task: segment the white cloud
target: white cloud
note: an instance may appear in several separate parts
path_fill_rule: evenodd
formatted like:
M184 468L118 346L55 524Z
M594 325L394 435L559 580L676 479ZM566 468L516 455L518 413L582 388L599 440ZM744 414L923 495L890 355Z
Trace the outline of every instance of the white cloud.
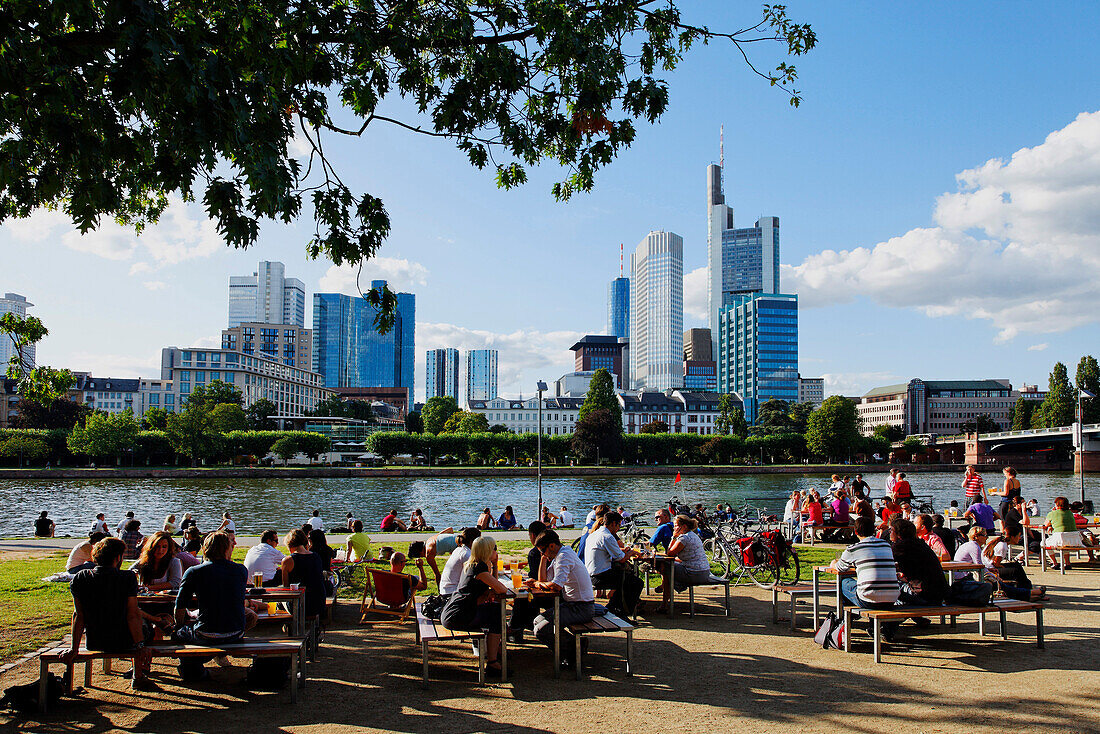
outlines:
M359 265L331 265L319 281L318 291L357 294L361 290L366 293L372 280L386 280L393 291L407 291L419 286L427 285L428 270L421 264L407 259L383 257L374 257L362 264L361 273Z
M683 280L683 298L685 314L708 322L709 317L708 310L707 273L707 267L703 266L685 274Z
M129 270L129 275L135 275L152 272L154 269L152 265L146 262L137 262L132 265Z
M76 371L83 371L90 372L93 376L102 378L111 377L115 378L158 377L160 373L160 353L144 358L120 354L106 354L98 352L78 352L67 358L65 366Z
M1049 345L1048 343L1039 343L1027 347L1027 351L1032 351L1036 352L1043 351L1047 349Z
M933 227L917 228L877 245L841 251L825 250L794 266L783 266L784 291L799 293L803 306L812 307L851 301L860 294L881 305L917 309L932 317L955 316L988 320L998 331L995 341L1006 342L1021 333L1050 333L1064 331L1099 319L1094 311L1080 306L1100 300L1100 168L1100 113L1083 113L1066 127L1050 134L1040 146L1018 150L1009 161L994 159L958 174L959 192L942 194L936 201Z
M162 290L168 287L168 284L162 281L145 281L142 285L147 289L151 291L157 291Z
M898 383L904 379L893 373L880 371L876 372L840 373L826 373L822 375L825 385L825 395L859 396L865 393L874 387Z
M531 330L518 330L505 334L456 326L451 324L417 322L415 335L418 360L430 349L451 347L463 352L472 349L492 348L499 350L498 373L498 392L503 395L519 395L529 396L534 393L536 380L542 379L548 382L573 369L573 357L568 348L585 334L581 332L567 331L542 332ZM422 362L418 362L417 383L417 394L423 396L424 367Z

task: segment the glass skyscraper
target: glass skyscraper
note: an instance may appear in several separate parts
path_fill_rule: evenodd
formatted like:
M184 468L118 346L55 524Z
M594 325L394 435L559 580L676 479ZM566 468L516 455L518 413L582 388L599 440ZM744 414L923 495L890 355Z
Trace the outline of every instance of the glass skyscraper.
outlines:
M315 293L313 303L313 370L324 375L326 387L403 387L412 390L414 385L415 343L415 294L396 293L397 305L394 327L386 334L378 333L374 321L378 312L363 297L329 293ZM384 287L387 281L377 280L371 283L372 289Z
M450 396L458 402L459 388L459 353L457 349L451 348L427 350L426 371L426 398Z
M466 351L466 364L467 386L466 395L467 405L472 400L492 400L498 396L498 351L491 349L481 349Z
M229 280L228 301L228 327L233 328L245 323L283 324L304 327L305 321L305 285L300 279L285 277L285 266L282 262L261 261L252 276L231 276Z
M611 281L608 286L607 323L607 334L620 338L630 338L630 278L620 277Z
M732 297L733 302L720 310L719 321L718 392L737 393L743 399L746 421L754 423L760 405L773 398L791 402L797 401L799 388L798 369L798 304L796 295L755 293Z
M629 373L633 388L664 390L683 387L683 239L675 233L656 231L648 234L631 256L630 301L631 305Z

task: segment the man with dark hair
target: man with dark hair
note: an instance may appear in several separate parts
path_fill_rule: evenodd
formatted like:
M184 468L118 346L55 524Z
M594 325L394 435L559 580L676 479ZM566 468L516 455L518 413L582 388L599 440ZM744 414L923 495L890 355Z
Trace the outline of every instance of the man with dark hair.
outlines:
M508 629L509 638L516 644L522 643L524 630L530 629L536 617L541 609L546 607L546 603L537 599L529 601L524 596L517 596L514 603ZM527 554L527 578L537 580L542 553L535 545L536 540L548 528L540 521L532 521L528 527L529 538L532 545Z
M952 559L962 539L958 531L951 528L945 527L945 519L943 515L939 514L935 514L932 518L933 526L931 531L940 538Z
M147 689L149 685L145 677L152 656L144 647L153 637L152 626L145 621L170 626L172 620L168 615L154 616L141 612L137 605L138 582L133 572L121 568L126 546L119 538L104 538L96 544L91 553L95 568L80 571L69 585L74 604L71 648L63 657L64 662L71 663L78 653L82 638L87 635L87 650L133 653L132 687L137 690Z
M943 604L948 592L946 578L939 559L929 545L919 538L917 529L911 521L896 515L891 518L889 529L896 570L901 582L897 604L915 606L937 606ZM890 641L899 626L899 622L883 624L883 635ZM918 618L913 621L920 626L930 625L930 619Z
M622 521L621 514L613 511L605 514L603 526L592 532L586 544L584 561L595 589L609 590L608 609L617 614L631 615L638 601L643 585L640 579L627 571L626 561L636 553L631 549L623 550L617 536Z
M858 541L846 549L830 566L830 570L837 571L855 570L855 577L845 576L840 579L841 592L850 604L870 609L886 609L895 605L900 593L892 547L888 541L875 537L875 522L872 518L858 517L855 524L855 531Z
M278 549L278 536L276 530L270 529L263 533L259 543L249 549L244 560L244 565L247 570L249 579L257 573L262 575L264 586L278 586L281 582L280 566L285 557Z
M585 566L571 548L563 546L556 532L552 530L545 530L534 542L541 554L539 566L538 579L525 581L529 588L560 594L562 668L572 669L575 664L575 647L572 636L567 630L567 626L592 620L594 613L594 594L591 579ZM534 631L537 638L552 649L554 644L554 627L553 610L549 609L538 615L534 622Z

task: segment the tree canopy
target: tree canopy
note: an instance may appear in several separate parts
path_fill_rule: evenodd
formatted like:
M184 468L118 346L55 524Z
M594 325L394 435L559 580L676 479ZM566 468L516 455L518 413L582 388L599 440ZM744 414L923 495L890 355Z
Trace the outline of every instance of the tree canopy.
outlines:
M598 368L594 373L590 382L583 402L578 412L578 420L583 420L595 410L606 410L614 421L618 421L621 433L622 417L622 410L614 386L612 376L606 368Z
M1049 378L1047 395L1038 410L1041 415L1042 427L1057 427L1071 425L1074 421L1076 406L1076 395L1072 386L1069 381L1067 369L1063 363L1057 362L1054 366Z
M686 22L672 0L656 5L651 0L454 2L285 0L134 2L127 0L29 0L0 5L0 160L0 222L46 206L60 207L83 233L109 218L139 230L162 215L172 195L201 202L227 244L240 249L256 243L262 221L291 222L311 206L315 227L306 247L309 256L353 265L373 256L390 231L389 215L378 196L352 191L325 150L333 135L367 139L380 124L453 141L475 167L494 169L497 185L508 189L526 182L526 168L551 159L566 170L551 192L559 201L593 187L595 173L635 140L635 121L656 122L669 106L668 84L661 75L673 71L694 43L721 40L731 44L752 71L799 103L796 68L787 59L808 52L817 42L812 28L788 18L784 5L764 5L761 18L729 33ZM778 43L785 58L770 71L756 67L747 49L761 41ZM386 289L368 292L383 330L392 324L396 298ZM405 120L393 115L397 96L411 102L415 112ZM299 158L294 151L300 141L308 152Z
M433 434L438 434L443 431L448 419L459 410L456 400L449 396L436 396L428 399L421 412L421 417L424 431Z
M813 454L833 460L845 455L858 447L860 443L859 420L855 404L842 396L835 395L828 397L816 411L810 416L805 437L807 447Z
M722 435L733 435L744 439L747 435L748 431L743 408L735 404L733 395L727 394L720 394L718 403L719 413L716 422L716 431Z
M1081 358L1076 369L1075 387L1079 391L1084 390L1097 397L1085 398L1081 401L1084 413L1083 422L1087 424L1100 422L1100 366L1094 356L1086 355Z

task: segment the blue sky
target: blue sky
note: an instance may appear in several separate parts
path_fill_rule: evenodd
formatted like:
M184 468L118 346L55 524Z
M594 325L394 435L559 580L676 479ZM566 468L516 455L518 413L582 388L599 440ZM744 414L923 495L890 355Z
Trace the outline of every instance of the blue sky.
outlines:
M531 172L529 185L509 193L495 189L491 172L477 172L450 143L380 126L360 141L330 141L350 184L384 198L394 229L379 261L365 266L362 283L379 276L417 294L418 354L434 346L499 348L502 393L530 393L537 379L552 379L572 368L568 348L578 334L604 332L606 282L618 274L619 242L629 251L652 229L668 229L685 237L685 327L700 324L706 243L705 166L718 160L718 127L726 125L726 193L740 227L768 214L780 217L784 289L802 296L800 368L804 376L826 375L828 393L858 394L878 384L911 379L1003 377L1044 384L1053 362L1096 352L1100 264L1100 120L1100 52L1095 43L1100 3L815 3L788 2L790 15L815 26L819 47L797 62L805 101L798 110L749 71L726 44L695 48L671 76L671 107L657 127L640 126L634 146L598 176L595 192L558 205L548 191L559 172L549 165ZM213 343L226 321L227 276L250 273L259 259L280 260L312 290L353 291L351 278L303 255L312 222L264 226L259 246L244 252L224 248L197 210L181 207L163 224L140 238L112 227L82 238L50 214L0 227L0 290L26 294L52 333L39 349L40 361L109 376L157 375L160 347ZM684 17L719 29L744 26L759 12L753 4L685 3ZM757 50L765 69L781 60L775 48ZM417 396L423 396L423 361L417 367Z

